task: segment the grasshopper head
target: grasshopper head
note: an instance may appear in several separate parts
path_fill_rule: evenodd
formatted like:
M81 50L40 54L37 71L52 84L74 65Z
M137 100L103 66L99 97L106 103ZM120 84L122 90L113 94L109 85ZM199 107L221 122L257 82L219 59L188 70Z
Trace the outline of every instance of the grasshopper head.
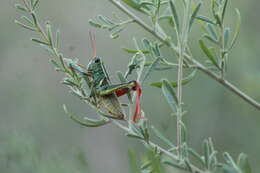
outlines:
M94 72L97 71L102 70L102 65L101 67L102 62L101 58L97 57L96 57L92 59L91 60L88 65L87 69Z

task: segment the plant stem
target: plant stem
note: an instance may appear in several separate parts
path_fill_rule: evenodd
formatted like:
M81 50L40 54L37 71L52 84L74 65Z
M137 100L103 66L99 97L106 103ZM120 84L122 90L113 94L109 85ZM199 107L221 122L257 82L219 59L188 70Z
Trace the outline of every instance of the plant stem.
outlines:
M223 79L213 72L210 71L202 64L187 54L185 53L184 55L186 59L193 63L193 64L197 66L198 69L216 81L235 94L254 107L259 110L260 110L260 103L255 100L243 92L228 81L224 79ZM128 16L134 20L135 20L135 22L146 30L159 40L166 44L167 46L171 47L174 51L179 52L180 50L173 44L172 44L164 38L163 38L158 34L152 30L150 26L149 26L145 23L138 17L130 11L123 5L118 1L116 0L108 0L113 4Z
M182 160L182 116L183 112L182 107L182 86L183 72L183 68L184 56L187 45L188 33L188 29L189 25L188 24L189 20L189 16L190 0L188 0L187 4L185 6L183 21L182 28L181 32L175 32L180 35L178 35L178 47L180 51L179 50L178 67L177 86L177 96L178 100L177 111L177 118L176 123L177 131L176 129L177 137L177 154L179 159Z
M179 161L178 155L177 157L175 154L174 154L163 148L149 140L149 142L145 143L151 146L153 148L158 148L156 149L160 151L159 152L170 158L175 161ZM129 128L123 125L117 121L116 120L112 120L113 123L118 127L123 130L127 132L129 131ZM204 173L204 171L203 171L194 165L192 164L190 165L191 167L194 171L194 172L199 173Z

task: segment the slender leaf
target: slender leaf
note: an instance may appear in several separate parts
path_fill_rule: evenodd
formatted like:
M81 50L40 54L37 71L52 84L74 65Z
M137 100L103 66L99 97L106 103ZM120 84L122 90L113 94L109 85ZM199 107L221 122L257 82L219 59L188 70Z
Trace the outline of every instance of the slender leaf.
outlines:
M172 161L164 160L163 159L162 163L173 167L178 169L185 170L186 168L182 165L178 163Z
M236 169L225 164L223 164L222 163L221 168L223 172L224 173L240 173L242 172L238 172Z
M97 23L90 19L89 21L88 21L90 25L97 28L101 28L103 26L101 24Z
M60 66L54 59L50 59L50 62L55 66L56 70L60 69Z
M205 165L209 170L210 166L209 163L211 162L209 160L210 156L210 152L208 140L204 140L203 145L203 149L205 161Z
M57 30L56 35L56 48L60 49L59 48L61 47L61 43L60 32L61 31Z
M203 37L207 39L213 43L217 45L219 44L218 40L216 40L210 36L206 34L204 34Z
M149 168L147 167L151 166L152 162L150 161L148 161L146 162L141 165L141 169L143 170Z
M231 43L231 45L229 49L232 49L235 44L239 34L240 30L241 22L241 18L240 13L238 9L236 9L237 16L237 20L236 24L235 31L233 39Z
M49 46L49 44L45 42L35 38L30 39L34 42L44 45Z
M139 51L134 49L126 48L123 47L122 49L126 52L132 54L138 53ZM151 52L148 50L140 50L143 54L147 54Z
M153 126L151 128L157 137L168 145L173 148L176 148L176 146L168 139L164 136L163 135L160 131Z
M130 150L129 149L128 155L129 159L129 163L130 167L132 173L140 173L138 162L136 154L136 152L134 152Z
M52 33L51 26L48 22L46 25L47 34L49 42L51 47L53 46L53 40Z
M213 64L218 68L219 68L219 66L216 59L210 50L205 44L203 40L199 40L199 42L200 46L204 53L209 59L212 63Z
M173 112L176 112L177 110L178 99L174 90L170 83L167 79L163 79L162 82L162 91L165 97Z
M229 39L230 32L230 28L225 28L224 31L224 47L227 48Z
M142 41L145 48L148 50L152 51L152 45L150 41L148 39L144 38Z
M234 168L237 168L237 166L235 162L229 153L225 152L224 154L223 152L223 156L225 160L228 164Z
M213 25L208 23L207 26L208 33L209 33L211 37L215 40L218 40L218 36L214 28L213 29Z
M196 16L196 19L207 23L215 25L216 23L212 20L207 17L203 16Z
M123 26L122 28L119 28L115 30L115 31L110 34L110 37L113 39L115 39L119 37L119 33L124 30Z
M85 121L82 121L75 117L72 113L68 112L66 105L63 105L63 106L65 113L69 115L72 120L79 124L83 126L90 127L97 127L102 126L108 123L109 121L108 119L96 120L90 119L85 117L84 120Z
M16 20L15 19L15 23L26 29L33 31L37 31L37 29L33 27L26 25Z
M35 10L39 3L39 0L35 0L33 6L33 10Z
M195 76L197 71L195 69L191 74L182 80L182 85L188 84ZM155 87L160 88L162 87L162 82L153 82L155 83L151 83L150 85ZM177 81L172 81L174 82L170 82L171 86L175 88L177 87L178 83Z
M105 17L101 15L98 15L98 19L103 22L103 23L111 26L115 25L115 23L114 23Z
M188 152L195 158L203 165L205 164L204 160L196 151L191 148L188 148Z
M144 74L143 82L148 78L151 73L156 67L159 63L161 59L160 57L157 57L154 61L150 66L147 71L145 75Z
M246 154L242 153L241 153L238 158L237 164L243 172L244 173L250 173L252 172L251 169L249 162L248 157Z
M22 16L21 19L24 19L28 24L32 25L33 28L34 24L28 17L24 16Z
M224 0L224 4L222 12L222 16L221 17L223 23L225 15L227 4L228 4L228 0Z
M176 27L177 32L179 32L180 28L179 20L177 11L174 2L173 4L173 0L169 0L169 3L172 15L173 20L175 24L175 29Z
M16 8L22 11L27 12L28 12L28 9L24 6L20 4L15 4L15 8Z
M201 2L199 3L198 4L194 10L191 16L189 24L189 29L190 31L192 26L194 22L194 21L196 18L202 4Z

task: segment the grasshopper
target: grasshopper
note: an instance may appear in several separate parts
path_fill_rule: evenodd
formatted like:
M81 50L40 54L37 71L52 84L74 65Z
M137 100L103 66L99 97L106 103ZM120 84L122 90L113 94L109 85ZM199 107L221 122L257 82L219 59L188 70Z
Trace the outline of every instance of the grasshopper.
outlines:
M84 76L85 81L86 80L88 85L91 90L89 97L93 99L98 109L105 109L109 114L109 118L124 120L126 119L126 116L119 101L118 97L119 97L128 93L131 91L139 91L137 98L140 97L137 100L135 115L136 116L140 114L140 100L141 90L137 81L133 80L125 83L116 84L112 84L105 67L103 62L101 58L96 55L96 47L94 35L90 34L91 43L93 51L93 56L88 65L86 69L82 65L76 64L70 64L70 68ZM135 120L137 118L134 118L134 122Z

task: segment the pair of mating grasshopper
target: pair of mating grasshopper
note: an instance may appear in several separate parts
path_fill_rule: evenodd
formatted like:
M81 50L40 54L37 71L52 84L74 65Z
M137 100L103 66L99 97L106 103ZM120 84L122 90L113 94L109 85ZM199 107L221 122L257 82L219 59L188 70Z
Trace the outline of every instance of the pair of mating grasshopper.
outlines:
M80 65L76 64L69 64L70 68L79 73L84 77L87 82L89 87L91 88L91 92L89 97L94 99L98 106L98 108L102 108L106 110L110 114L109 118L124 120L127 118L118 99L119 97L128 93L131 91L137 91L136 108L133 118L134 123L140 115L140 102L141 90L140 86L138 82L133 80L125 83L115 84L111 84L111 82L103 62L100 58L96 56L96 49L95 40L91 33L90 34L91 43L93 51L93 57L90 61L86 69Z

